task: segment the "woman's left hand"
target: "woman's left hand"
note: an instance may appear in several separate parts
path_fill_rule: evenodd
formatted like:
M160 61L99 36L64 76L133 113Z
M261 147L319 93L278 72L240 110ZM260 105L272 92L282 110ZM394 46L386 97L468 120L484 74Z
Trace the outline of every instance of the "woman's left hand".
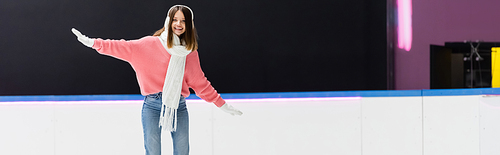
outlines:
M224 104L224 105L220 107L221 110L230 114L234 116L234 115L238 115L239 116L243 114L241 111L233 107L227 103Z

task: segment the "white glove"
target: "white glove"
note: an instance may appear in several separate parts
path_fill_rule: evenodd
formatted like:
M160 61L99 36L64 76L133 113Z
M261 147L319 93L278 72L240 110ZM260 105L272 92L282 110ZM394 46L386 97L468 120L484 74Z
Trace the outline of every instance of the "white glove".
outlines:
M79 41L83 44L88 47L92 47L94 44L94 39L89 38L86 36L81 34L79 31L74 28L72 28L72 32L77 36L78 41Z
M237 109L236 109L230 105L226 103L224 105L220 107L221 110L230 114L234 116L234 115L238 115L238 116L243 114L242 112Z

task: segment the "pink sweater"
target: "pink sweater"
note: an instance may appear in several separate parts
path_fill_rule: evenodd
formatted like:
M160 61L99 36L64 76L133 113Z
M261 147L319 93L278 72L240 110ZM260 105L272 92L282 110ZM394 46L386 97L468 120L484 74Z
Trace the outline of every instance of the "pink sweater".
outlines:
M147 95L162 92L164 82L169 62L171 55L166 50L161 43L159 37L151 36L147 36L137 40L124 41L126 40L109 40L95 39L93 47L95 49L101 54L107 55L129 62L135 71L142 95ZM192 51L186 58L185 73L181 93L184 97L188 97L190 94L189 87L193 89L199 97L208 102L214 103L217 107L221 107L225 102L212 86L205 76L201 68L198 53L197 51Z

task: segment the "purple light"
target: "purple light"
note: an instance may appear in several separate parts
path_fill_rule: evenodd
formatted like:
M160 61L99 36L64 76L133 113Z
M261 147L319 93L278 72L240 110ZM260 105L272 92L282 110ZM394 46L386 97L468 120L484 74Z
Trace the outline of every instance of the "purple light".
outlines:
M117 100L113 101L22 101L4 102L0 102L0 106L5 105L5 106L10 105L105 105L122 104L120 105L127 104L142 104L144 100ZM250 99L226 99L226 101L235 103L238 102L279 102L302 101L333 101L356 100L360 100L362 97L324 97L322 98L272 98ZM191 103L206 103L206 101L199 99L188 99L187 101Z
M412 0L399 0L397 1L398 19L398 47L407 51L410 51L412 44Z

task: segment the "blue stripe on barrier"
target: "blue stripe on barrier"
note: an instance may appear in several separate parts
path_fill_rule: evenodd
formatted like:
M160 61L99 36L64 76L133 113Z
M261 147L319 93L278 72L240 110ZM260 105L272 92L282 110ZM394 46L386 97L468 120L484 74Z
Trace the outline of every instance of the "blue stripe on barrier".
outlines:
M338 91L316 92L286 92L264 93L249 93L221 94L222 97L226 99L242 99L263 98L296 98L319 97L378 97L395 96L393 97L400 96L422 96L422 90L379 90L377 91Z
M476 88L472 89L443 89L421 90L379 90L357 91L335 91L313 92L281 92L259 93L224 93L220 95L225 99L246 99L269 98L301 98L324 97L385 97L426 96L446 96L469 95L500 95L500 88ZM29 96L0 96L0 102L25 101L81 101L104 100L143 100L144 96L137 94L132 95L51 95ZM201 99L193 94L186 99Z
M473 89L439 89L423 90L423 96L450 96L469 95L499 95L500 93L500 88L475 88Z
M102 100L142 100L145 98L141 95L41 95L39 96L0 96L0 102L19 101L83 101Z

